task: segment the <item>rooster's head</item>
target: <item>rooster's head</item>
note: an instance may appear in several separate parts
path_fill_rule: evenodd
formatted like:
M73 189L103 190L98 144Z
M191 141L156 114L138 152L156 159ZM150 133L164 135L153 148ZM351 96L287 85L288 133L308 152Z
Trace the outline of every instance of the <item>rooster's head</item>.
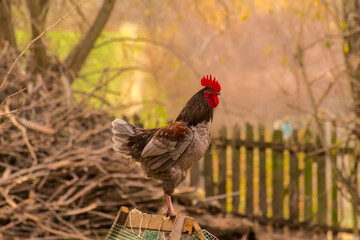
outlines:
M205 75L201 80L201 85L206 87L202 90L204 90L204 95L208 101L209 104L211 108L215 108L217 107L219 103L219 99L218 95L220 95L221 87L217 80L210 75L210 79L207 74L206 78Z

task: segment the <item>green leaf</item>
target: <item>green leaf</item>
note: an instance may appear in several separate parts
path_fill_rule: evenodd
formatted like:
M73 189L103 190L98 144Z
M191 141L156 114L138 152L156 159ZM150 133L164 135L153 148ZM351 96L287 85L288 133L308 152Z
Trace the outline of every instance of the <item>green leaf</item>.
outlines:
M346 42L346 44L344 44L343 49L344 53L348 53L349 51L349 46Z
M326 48L328 48L329 49L331 45L330 44L327 40L325 43Z
M346 23L343 19L340 23L340 28L343 30L345 30L347 26L346 27Z
M282 60L282 65L283 67L287 64L288 60L286 57L283 57Z

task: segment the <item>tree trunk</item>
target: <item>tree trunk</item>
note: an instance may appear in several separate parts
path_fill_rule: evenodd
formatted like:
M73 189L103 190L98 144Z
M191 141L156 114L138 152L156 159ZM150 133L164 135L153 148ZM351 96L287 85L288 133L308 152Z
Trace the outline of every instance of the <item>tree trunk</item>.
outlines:
M37 37L44 31L46 18L49 7L49 0L27 0L27 4L30 15L32 34L32 39ZM43 42L41 38L35 42L31 48L31 53L34 57L34 62L30 63L35 65L35 70L38 71L43 72L47 69L48 63L48 58L46 52L46 47Z
M11 5L11 1L9 0L0 0L0 46L4 45L5 41L7 41L12 48L16 49L16 42L15 38L14 29L12 18Z
M360 0L343 0L343 15L345 26L343 34L344 44L344 55L346 66L351 88L352 95L354 103L354 111L357 117L360 118Z
M102 7L98 14L96 19L86 34L78 43L70 53L68 57L66 58L65 63L66 67L71 71L72 80L76 77L79 71L83 65L88 55L93 47L96 40L100 34L105 25L109 18L114 7L115 0L104 0Z

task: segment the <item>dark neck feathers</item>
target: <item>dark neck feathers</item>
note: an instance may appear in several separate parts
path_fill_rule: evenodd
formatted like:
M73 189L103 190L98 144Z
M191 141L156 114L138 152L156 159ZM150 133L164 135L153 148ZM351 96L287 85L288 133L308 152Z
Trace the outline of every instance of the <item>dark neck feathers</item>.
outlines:
M212 121L213 117L213 108L211 108L207 100L204 95L204 91L205 91L207 87L205 87L198 92L187 102L185 106L180 113L177 118L176 121L181 121L186 122L189 127L191 126L195 126L200 123L206 121Z

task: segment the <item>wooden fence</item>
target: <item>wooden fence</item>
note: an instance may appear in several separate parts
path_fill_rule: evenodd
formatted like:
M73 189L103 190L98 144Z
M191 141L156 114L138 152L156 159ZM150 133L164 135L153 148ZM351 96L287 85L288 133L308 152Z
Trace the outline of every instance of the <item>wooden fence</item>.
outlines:
M340 193L338 191L336 176L326 159L318 138L308 131L299 139L298 131L294 130L290 139L283 139L283 133L279 130L273 131L272 136L261 126L254 130L253 126L246 124L244 139L241 138L240 129L236 124L233 128L229 139L227 129L223 127L217 137L213 139L212 143L202 162L192 168L190 176L190 185L195 186L203 185L207 200L219 199L224 212L230 212L275 225L280 226L284 225L296 228L306 227L319 228L326 231L330 230L334 232L342 231L351 232L351 225L346 228L340 227L341 219L338 218ZM336 160L340 150L333 148L331 157ZM331 131L331 142L336 143L335 131ZM352 217L351 211L348 217ZM255 131L257 136L253 136Z

